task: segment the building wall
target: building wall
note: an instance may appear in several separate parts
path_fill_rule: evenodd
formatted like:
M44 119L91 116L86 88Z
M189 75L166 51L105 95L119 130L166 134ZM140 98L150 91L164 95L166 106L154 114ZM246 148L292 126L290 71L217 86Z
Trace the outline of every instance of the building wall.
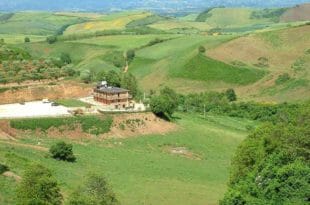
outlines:
M129 106L129 94L128 92L124 93L117 94L101 93L95 92L94 95L94 100L95 100L104 104L113 106L115 108L125 108Z

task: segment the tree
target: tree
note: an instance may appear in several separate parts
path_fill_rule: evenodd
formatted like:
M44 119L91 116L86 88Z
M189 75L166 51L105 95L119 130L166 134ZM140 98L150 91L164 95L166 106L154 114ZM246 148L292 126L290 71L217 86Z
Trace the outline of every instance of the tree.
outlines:
M79 187L70 197L69 201L69 205L118 205L119 203L115 195L104 178L100 176L94 175L88 178L86 183L83 187Z
M174 90L171 89L167 87L166 87L160 91L160 95L151 97L150 106L153 113L161 117L166 117L170 118L177 108L178 106L178 101L177 99L178 97Z
M200 46L198 49L199 53L205 53L206 50L204 46Z
M30 42L30 38L29 37L25 37L24 41L25 43L29 43Z
M135 97L137 96L138 92L138 84L136 79L135 76L130 73L126 73L122 76L121 83L121 87L129 90L132 96Z
M81 81L82 79L84 82L85 83L90 83L92 80L92 76L90 70L83 70L80 74Z
M106 81L107 81L109 85L117 87L120 87L121 85L121 79L120 75L115 71L111 70L107 73L106 77Z
M47 39L46 39L49 44L52 44L56 42L57 41L57 37L55 36L48 36Z
M126 54L127 60L130 62L134 59L135 55L135 50L131 49L127 51Z
M37 165L32 165L26 170L21 182L17 189L17 198L18 204L23 205L61 205L63 197L62 196L56 180L53 177L50 171L46 168L41 165L35 164Z
M237 96L234 90L235 89L227 89L225 93L226 96L229 101L232 102L237 100Z
M49 150L51 154L54 159L66 161L73 162L76 160L76 157L74 156L72 148L73 148L72 144L67 144L64 142L59 142L51 146L50 150Z
M70 55L67 53L61 53L60 58L61 62L64 64L71 64L72 61Z
M76 70L71 67L66 67L65 70L66 74L71 77L75 75L76 75L77 71L76 73Z
M101 71L99 71L96 75L96 80L98 81L102 81L106 80L107 73L103 70Z

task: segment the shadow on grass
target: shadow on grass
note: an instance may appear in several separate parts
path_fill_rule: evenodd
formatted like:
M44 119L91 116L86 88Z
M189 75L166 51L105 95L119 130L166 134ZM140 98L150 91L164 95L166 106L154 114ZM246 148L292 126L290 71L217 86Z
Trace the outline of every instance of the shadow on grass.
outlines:
M176 121L181 119L180 117L176 116L170 116L164 113L154 113L155 115L161 119L166 121L169 122L176 122Z

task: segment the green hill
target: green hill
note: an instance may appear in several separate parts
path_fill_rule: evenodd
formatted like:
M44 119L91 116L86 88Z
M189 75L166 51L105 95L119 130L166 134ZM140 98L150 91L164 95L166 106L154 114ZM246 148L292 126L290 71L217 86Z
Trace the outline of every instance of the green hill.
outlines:
M227 42L208 52L208 56L227 63L242 62L242 63L266 70L270 72L266 78L254 87L240 91L252 94L250 98L254 97L268 100L272 99L278 101L295 100L307 98L309 95L310 76L308 71L310 60L308 52L310 43L310 26L308 25L291 28L254 34L246 36ZM291 77L285 82L279 84L277 80L283 74L287 74Z
M48 35L52 35L60 32L66 26L77 23L82 21L84 19L77 17L59 15L51 13L43 12L18 12L13 15L9 18L4 21L0 21L0 34L15 34Z
M195 80L208 81L215 81L219 82L222 81L227 83L244 85L248 84L253 83L260 79L264 76L265 72L261 70L242 67L238 67L223 63L223 62L219 61L206 57L200 54L191 59L180 69L176 70L173 76L176 77L187 78Z

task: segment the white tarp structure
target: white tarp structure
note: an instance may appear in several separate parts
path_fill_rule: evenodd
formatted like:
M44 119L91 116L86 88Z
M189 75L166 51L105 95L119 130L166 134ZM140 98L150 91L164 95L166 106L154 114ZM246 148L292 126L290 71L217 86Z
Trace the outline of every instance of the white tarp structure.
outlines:
M23 118L38 117L42 117L65 116L72 115L68 112L68 108L67 108L63 106L52 106L52 103L49 103L40 101L37 101L33 102L27 102L24 104L12 104L0 105L0 119L7 118Z

